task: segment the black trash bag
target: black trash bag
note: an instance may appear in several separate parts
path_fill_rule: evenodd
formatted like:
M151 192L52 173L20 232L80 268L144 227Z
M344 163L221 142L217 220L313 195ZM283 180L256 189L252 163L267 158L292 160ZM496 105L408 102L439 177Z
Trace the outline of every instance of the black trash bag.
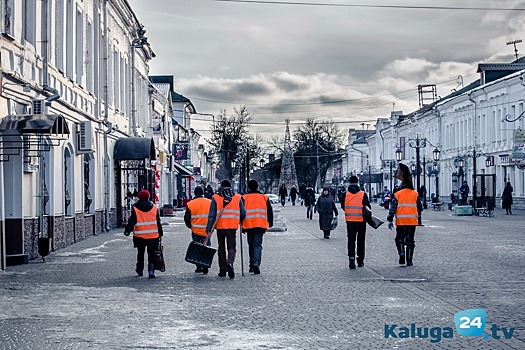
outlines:
M336 229L338 224L338 219L336 215L332 220L331 223L330 230L334 230Z
M155 252L155 263L154 261L155 270L162 271L160 272L165 272L165 263L163 253L163 247L160 241L159 244Z

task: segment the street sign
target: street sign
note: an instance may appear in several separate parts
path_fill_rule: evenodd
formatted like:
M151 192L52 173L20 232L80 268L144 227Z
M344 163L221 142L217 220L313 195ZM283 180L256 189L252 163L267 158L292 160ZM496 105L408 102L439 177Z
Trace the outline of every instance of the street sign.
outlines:
M525 130L519 129L515 129L517 130L513 130L513 140L514 144L525 144Z

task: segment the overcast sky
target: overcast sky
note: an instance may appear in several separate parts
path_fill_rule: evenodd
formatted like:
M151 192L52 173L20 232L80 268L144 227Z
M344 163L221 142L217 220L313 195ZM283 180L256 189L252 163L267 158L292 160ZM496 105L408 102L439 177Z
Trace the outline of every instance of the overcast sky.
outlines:
M176 91L190 99L199 113L218 114L222 108L230 114L235 106L246 105L254 117L254 130L266 137L273 133L284 134L283 122L286 117L297 123L311 117L341 122L341 128L360 127L363 121L373 124L377 118L388 117L393 109L408 113L418 109L417 85L422 84L436 84L438 96L445 96L458 87L460 74L465 85L477 78L477 64L483 62L510 62L514 60L514 47L505 42L525 38L525 1L511 0L303 0L289 0L284 4L207 0L129 0L130 4L147 31L146 35L157 57L150 62L152 75L174 74ZM209 125L197 119L211 120L210 116L195 116L191 125L204 136L208 135ZM525 53L525 43L517 44L520 56ZM408 8L413 6L435 8L423 9ZM300 5L296 3L313 3L317 5ZM440 10L436 6L454 8ZM481 10L456 8L485 8ZM501 9L492 12L486 8Z

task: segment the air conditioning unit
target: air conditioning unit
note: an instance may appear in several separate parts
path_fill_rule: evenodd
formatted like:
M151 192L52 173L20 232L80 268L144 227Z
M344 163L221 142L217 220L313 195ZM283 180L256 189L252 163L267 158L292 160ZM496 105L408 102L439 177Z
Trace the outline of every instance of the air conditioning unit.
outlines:
M45 100L43 99L35 99L33 100L32 101L32 114L48 114L48 107Z
M77 149L78 153L89 153L94 151L93 146L93 129L91 121L84 121L79 124L77 135Z
M525 169L525 159L523 160L521 160L517 165L518 169L523 169L521 170Z

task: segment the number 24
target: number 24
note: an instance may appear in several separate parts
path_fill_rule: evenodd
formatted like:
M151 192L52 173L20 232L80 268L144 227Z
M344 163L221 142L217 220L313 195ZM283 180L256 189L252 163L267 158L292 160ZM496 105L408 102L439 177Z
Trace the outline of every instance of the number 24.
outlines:
M478 317L473 318L472 320L468 317L461 317L460 320L464 322L460 324L460 328L468 328L473 327L482 328L482 324L481 317L478 316Z

